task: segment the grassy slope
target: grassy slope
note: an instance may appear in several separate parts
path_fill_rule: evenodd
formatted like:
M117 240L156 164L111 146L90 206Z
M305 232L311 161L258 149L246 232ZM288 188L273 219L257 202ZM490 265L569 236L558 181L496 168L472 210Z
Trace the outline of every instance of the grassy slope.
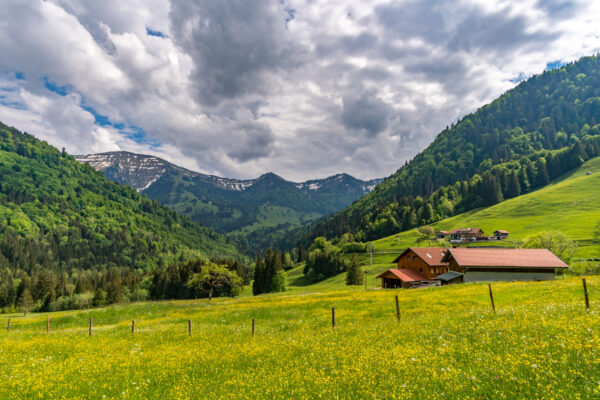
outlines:
M573 278L548 282L494 283L497 314L491 312L486 284L469 284L418 290L378 290L346 289L311 295L283 294L245 298L132 304L88 311L51 313L51 334L45 334L46 315L12 316L12 330L0 332L0 398L146 399L241 398L255 399L372 398L472 399L479 398L598 398L600 394L600 317L600 277L588 278L592 312L584 310L580 279ZM399 325L394 318L394 295L398 295L402 319ZM94 317L94 337L87 336L88 318ZM336 306L336 328L330 328L331 307ZM187 337L187 319L193 320L194 337ZM256 336L250 338L251 319L256 319ZM136 319L137 335L130 334L131 319ZM0 316L0 325L6 326L6 316Z
M581 257L599 256L600 246L592 241L592 228L600 218L600 157L587 162L576 171L539 190L503 202L488 208L471 211L441 221L433 225L436 230L449 230L453 228L472 227L481 227L485 232L490 234L497 229L504 229L510 232L509 241L520 241L529 235L544 231L560 231L572 240L576 240L580 246L576 256ZM375 241L375 247L378 251L397 250L416 245L427 246L427 242L417 243L418 233L415 229ZM593 173L589 176L585 175L588 171Z

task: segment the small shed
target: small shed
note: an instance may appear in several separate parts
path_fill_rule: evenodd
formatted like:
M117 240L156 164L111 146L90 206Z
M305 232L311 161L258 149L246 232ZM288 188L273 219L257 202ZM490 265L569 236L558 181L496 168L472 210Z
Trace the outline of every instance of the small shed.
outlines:
M430 281L418 273L410 269L389 269L376 277L382 279L382 288L408 288L421 286L430 282Z
M438 233L437 231L436 238L439 239L444 239L450 235L451 234L447 231L439 231Z
M460 283L464 282L463 281L464 274L456 271L449 271L445 273L436 277L436 279L440 280L441 284L444 285Z

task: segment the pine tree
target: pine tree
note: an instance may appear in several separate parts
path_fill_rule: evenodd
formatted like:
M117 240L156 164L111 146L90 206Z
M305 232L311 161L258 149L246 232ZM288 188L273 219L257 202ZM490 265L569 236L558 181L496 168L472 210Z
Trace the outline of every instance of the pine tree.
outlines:
M546 166L546 162L541 158L536 161L535 165L536 169L536 177L535 181L536 183L536 187L542 187L548 184L549 182L549 175Z
M256 295L264 293L264 288L265 268L265 264L260 254L257 257L257 259L254 274L253 291L253 295Z
M506 198L513 198L519 196L521 193L521 189L519 179L517 173L517 171L513 170L510 174L508 178L506 194Z
M17 301L17 306L19 310L25 314L30 311L34 304L34 301L32 296L28 288L25 288L21 293L18 298Z
M362 285L364 281L363 278L363 272L357 254L353 254L349 263L346 269L346 285Z

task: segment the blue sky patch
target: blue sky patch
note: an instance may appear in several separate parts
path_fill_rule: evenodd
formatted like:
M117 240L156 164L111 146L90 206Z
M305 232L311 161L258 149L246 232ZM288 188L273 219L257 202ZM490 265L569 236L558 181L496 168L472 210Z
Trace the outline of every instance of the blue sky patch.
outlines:
M70 85L59 86L54 82L50 80L46 75L43 79L45 88L49 90L62 96L65 96L73 91L73 87Z
M150 28L146 27L146 32L148 36L153 36L157 37L166 38L167 36L163 33L159 31L155 30L153 30Z
M112 122L109 117L100 113L94 108L88 105L83 102L80 107L92 114L95 120L95 124L104 127L111 127L118 131L122 135L134 141L139 144L146 144L154 148L162 147L162 142L155 139L148 138L144 129L135 125L130 125L120 122Z
M567 64L562 62L559 60L555 60L557 61L550 62L546 64L546 66L545 70L551 70L560 68L565 65Z

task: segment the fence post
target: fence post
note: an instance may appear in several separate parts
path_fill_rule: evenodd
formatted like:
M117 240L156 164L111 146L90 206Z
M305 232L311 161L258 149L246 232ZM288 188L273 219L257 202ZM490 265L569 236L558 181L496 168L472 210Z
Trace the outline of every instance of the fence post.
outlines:
M47 333L49 333L50 321L49 316L47 316L47 323L46 327Z
M395 299L396 313L397 321L400 322L400 317L399 302L398 297L396 294Z
M335 328L335 307L332 307L332 327Z
M192 335L192 321L190 320L188 320L188 331L190 338Z
M135 320L132 320L131 332L133 336L135 333Z
M12 319L8 318L7 325L7 332L10 332L10 328L11 320Z
M89 336L92 336L93 322L93 317L90 317L89 326Z
M496 313L494 300L492 291L491 284L488 284L490 298L491 300L492 309L494 313Z
M252 322L252 337L254 337L255 331L255 320L253 317Z
M587 288L586 279L584 278L582 278L583 287L584 291L585 301L586 309L588 310L590 309L588 292Z

